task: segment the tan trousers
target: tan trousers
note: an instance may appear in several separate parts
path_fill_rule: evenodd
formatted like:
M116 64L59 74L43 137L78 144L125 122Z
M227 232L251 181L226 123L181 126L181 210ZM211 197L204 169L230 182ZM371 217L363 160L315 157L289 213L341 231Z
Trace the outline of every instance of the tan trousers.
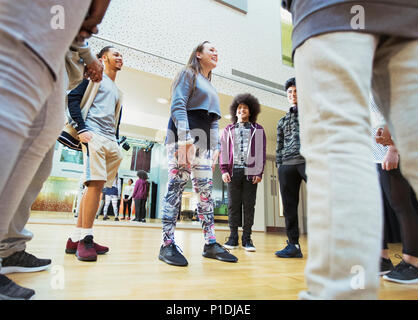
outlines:
M379 280L378 275L382 233L382 212L377 174L373 161L370 134L369 94L373 87L376 101L386 119L394 136L404 164L403 172L417 192L418 184L418 143L416 129L418 125L418 41L396 38L382 38L375 35L351 32L335 32L311 38L295 51L295 61L300 119L301 152L307 160L308 192L308 259L305 271L308 290L300 293L300 299L374 299L378 298Z

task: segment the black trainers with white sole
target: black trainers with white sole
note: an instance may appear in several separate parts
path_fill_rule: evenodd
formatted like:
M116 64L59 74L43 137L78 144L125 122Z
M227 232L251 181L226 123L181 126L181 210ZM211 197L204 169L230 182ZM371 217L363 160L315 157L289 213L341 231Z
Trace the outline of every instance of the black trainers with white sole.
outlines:
M8 257L2 259L2 266L0 270L0 274L18 273L25 272L36 272L45 270L51 266L51 259L40 259L28 253L23 250L15 253Z
M218 260L226 262L237 262L238 258L233 255L229 253L228 249L222 246L218 243L214 243L210 244L206 244L204 245L204 249L202 255L207 258L217 259Z
M238 240L238 236L234 237L235 236L229 236L224 244L224 247L231 250L239 247Z
M394 282L402 284L417 284L418 282L418 268L402 260L392 271L387 274L383 276L383 279Z
M0 274L0 300L29 300L34 296L35 292L34 290L22 287L18 285L6 276Z

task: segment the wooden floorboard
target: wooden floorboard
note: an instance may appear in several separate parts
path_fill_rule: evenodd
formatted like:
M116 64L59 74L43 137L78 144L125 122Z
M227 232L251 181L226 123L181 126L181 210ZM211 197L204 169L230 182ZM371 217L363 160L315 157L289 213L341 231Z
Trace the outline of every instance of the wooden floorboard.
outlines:
M222 299L235 300L296 300L301 290L305 290L304 269L307 255L306 236L302 236L301 244L304 259L279 259L273 253L287 244L285 234L277 234L254 232L253 237L257 252L247 252L241 248L232 251L239 259L239 263L226 263L202 257L203 241L202 231L197 229L177 229L176 240L190 263L188 267L176 267L168 265L157 259L161 242L161 229L135 225L115 227L100 225L95 226L95 240L99 243L110 247L110 253L98 257L98 262L81 262L73 255L64 254L65 242L73 228L71 224L44 224L38 221L28 223L27 228L34 233L34 239L28 243L27 251L41 258L50 258L54 261L50 269L42 272L9 274L8 276L19 284L34 289L38 300L49 299L72 300L99 299L174 300L218 300ZM418 285L401 285L381 280L380 299L418 299ZM227 230L217 230L217 238L222 244L227 234ZM391 245L391 258L396 253L400 253L400 245ZM399 259L393 258L393 263L398 263Z

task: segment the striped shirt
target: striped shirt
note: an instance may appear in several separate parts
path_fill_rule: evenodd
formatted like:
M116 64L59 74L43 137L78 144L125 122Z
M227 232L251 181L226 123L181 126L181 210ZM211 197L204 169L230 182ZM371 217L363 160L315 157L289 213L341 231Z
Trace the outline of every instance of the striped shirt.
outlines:
M235 136L234 151L234 168L245 168L246 166L245 160L247 159L248 147L250 142L251 134L251 126L249 122L244 123L236 123L234 132Z

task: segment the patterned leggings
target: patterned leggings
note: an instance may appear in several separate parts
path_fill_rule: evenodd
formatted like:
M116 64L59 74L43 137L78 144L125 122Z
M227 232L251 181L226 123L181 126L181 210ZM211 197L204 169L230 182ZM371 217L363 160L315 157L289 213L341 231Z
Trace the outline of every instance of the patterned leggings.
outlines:
M193 188L197 196L198 204L197 206L198 216L201 223L206 244L215 243L216 241L214 226L214 219L212 193L213 182L212 177L212 167L211 152L207 151L197 154L193 162L189 167L179 166L176 158L174 154L177 150L177 146L174 144L167 145L168 163L168 183L167 192L163 202L163 215L162 219L163 229L163 238L164 246L174 242L174 234L178 215L181 204L182 196L185 186L191 175Z

